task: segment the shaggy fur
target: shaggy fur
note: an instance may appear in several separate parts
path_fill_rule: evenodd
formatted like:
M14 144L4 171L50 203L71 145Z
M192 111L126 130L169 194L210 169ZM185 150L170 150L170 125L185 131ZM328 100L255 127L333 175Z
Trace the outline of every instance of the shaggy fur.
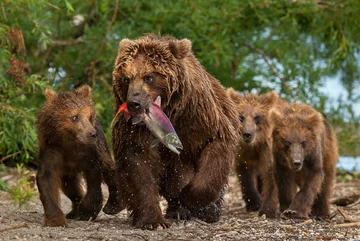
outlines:
M161 108L170 119L184 147L180 155L174 154L162 145L155 148L150 148L150 143L155 139L144 125L133 125L122 118L116 123L113 129L113 144L122 190L122 195L133 215L133 224L137 227L152 229L160 225L165 228L170 226L162 215L159 205L159 194L163 195L168 202L166 217L185 219L196 217L208 222L215 222L219 220L222 194L225 187L238 138L237 130L240 126L235 106L222 85L204 69L192 53L190 41L186 39L178 40L172 37L160 37L153 35L146 35L134 41L127 39L122 40L119 45L118 55L113 73L113 91L115 99L115 112L122 103L127 102L131 113L135 115L147 109L155 100L157 96L161 96L162 102Z
M278 194L281 212L286 216L292 218L308 218L309 213L318 218L329 218L329 204L333 189L335 174L335 168L338 157L337 144L336 137L331 127L319 112L305 104L294 104L279 111L272 111L271 118L275 127L273 131L273 152L275 163L275 177L278 189ZM276 206L267 205L274 212L276 212Z
M232 99L236 102L240 120L242 124L240 131L242 138L239 144L239 148L237 153L235 166L238 177L242 187L243 199L245 199L247 211L258 211L261 205L261 196L266 199L266 196L272 197L273 181L266 181L272 178L272 167L273 163L272 154L272 124L269 115L270 109L276 106L283 105L287 102L280 99L277 93L271 92L263 95L253 94L240 95L232 89L227 90ZM267 212L264 206L260 211L260 215L265 214L269 217L274 218L274 216ZM264 193L269 190L271 192Z
M60 208L59 189L62 189L65 194L72 202L72 211L66 215L66 218L84 220L95 219L102 206L102 194L101 189L102 173L105 182L109 188L110 195L103 212L110 214L117 213L121 208L119 202L115 166L110 154L105 136L99 123L95 118L95 109L91 100L91 90L89 86L84 86L71 92L57 93L48 89L45 93L47 101L38 113L37 131L39 148L39 167L37 175L37 183L45 214L45 226L67 226L64 214ZM80 173L83 173L87 184L87 193L83 195Z

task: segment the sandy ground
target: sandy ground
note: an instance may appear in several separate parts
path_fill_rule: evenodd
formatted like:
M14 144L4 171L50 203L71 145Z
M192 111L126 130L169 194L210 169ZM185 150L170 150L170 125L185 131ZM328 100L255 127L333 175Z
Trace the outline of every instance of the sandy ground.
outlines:
M244 201L242 200L239 185L235 177L231 176L229 180L229 185L225 198L225 204L221 220L215 224L208 224L198 220L173 222L171 228L166 230L160 229L153 231L142 230L133 228L130 223L129 213L125 210L114 216L107 215L101 212L96 220L91 222L68 220L69 228L42 228L43 216L43 209L38 195L33 198L28 205L20 210L7 193L0 191L0 240L258 240L360 240L360 228L339 228L333 225L344 223L344 217L339 214L336 206L332 205L333 218L328 221L304 220L284 220L278 219L274 220L258 217L256 213L246 213ZM334 198L360 194L360 180L336 184ZM356 221L360 221L360 204L342 209ZM70 201L62 195L63 212L67 213L70 209ZM162 208L166 208L166 201L161 201ZM104 189L105 197L107 194L106 188ZM10 230L3 230L7 228L15 228Z

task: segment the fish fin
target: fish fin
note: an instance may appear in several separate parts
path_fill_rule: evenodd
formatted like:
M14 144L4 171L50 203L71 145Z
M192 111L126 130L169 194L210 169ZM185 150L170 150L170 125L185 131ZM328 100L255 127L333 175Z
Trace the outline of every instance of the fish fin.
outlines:
M159 106L157 107L161 107L161 98L162 97L158 96L155 101L154 103L157 105Z
M118 120L119 112L117 112L113 119L111 123L111 128L113 128L113 127L116 123Z
M153 148L157 146L160 142L158 139L156 139L151 143L150 147Z
M133 116L132 119L132 124L135 125L141 122L142 120L143 119L139 116Z

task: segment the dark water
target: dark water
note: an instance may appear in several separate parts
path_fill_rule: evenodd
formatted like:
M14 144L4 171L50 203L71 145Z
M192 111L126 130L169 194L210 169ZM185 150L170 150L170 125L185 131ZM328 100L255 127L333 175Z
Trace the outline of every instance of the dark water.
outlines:
M340 156L339 159L337 166L337 168L340 168L349 171L360 171L360 157L356 157Z

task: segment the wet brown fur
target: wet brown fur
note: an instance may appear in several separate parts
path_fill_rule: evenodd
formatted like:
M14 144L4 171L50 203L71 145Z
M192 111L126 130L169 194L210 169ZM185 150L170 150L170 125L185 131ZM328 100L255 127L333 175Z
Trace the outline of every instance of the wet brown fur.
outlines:
M242 123L240 130L241 139L236 157L235 168L242 188L243 198L245 200L247 211L255 211L260 210L260 215L265 214L269 217L275 217L266 211L265 207L260 208L262 203L261 200L268 196L272 198L272 192L268 191L274 188L273 181L268 179L272 179L271 168L273 164L272 153L272 123L269 116L270 110L276 106L283 105L287 103L279 98L278 94L274 92L270 92L262 95L254 94L250 94L240 95L231 88L226 91L236 103L240 119Z
M318 218L329 218L329 211L330 199L332 195L335 176L335 168L338 158L337 144L336 137L331 127L321 114L311 107L305 104L294 104L288 107L279 110L271 112L271 117L275 127L273 133L273 152L275 164L275 175L280 205L280 210L285 216L292 218L308 218L309 214ZM298 159L303 161L300 169L295 164L294 159ZM271 212L276 212L277 207L274 205L267 205Z
M172 123L184 147L179 156L173 153L161 145L156 148L151 149L150 144L154 139L145 126L133 125L122 118L113 126L113 146L123 189L122 195L133 215L133 226L151 229L160 225L164 227L169 226L162 215L159 205L159 194L163 195L168 202L166 217L185 219L196 217L208 222L216 222L220 217L220 209L223 191L226 184L238 137L236 130L240 127L234 104L226 93L224 87L202 67L191 51L191 43L188 39L178 40L170 36L160 37L149 34L134 41L125 39L120 42L118 54L113 74L114 79L113 86L115 101L115 112L123 102L134 99L139 100L143 108L148 107L160 94L162 101L161 107ZM155 79L155 83L144 83L144 77L150 74ZM129 84L124 83L124 76L129 78Z
M91 99L91 88L86 85L71 92L57 93L49 89L45 91L47 101L40 110L38 114L37 130L39 149L39 166L37 176L37 183L40 194L40 198L44 207L45 219L44 226L54 227L59 226L68 226L61 208L59 194L60 188L72 202L72 209L65 218L84 220L95 219L102 206L101 182L103 178L109 188L110 196L103 211L110 214L117 213L121 208L119 203L116 172L114 163L111 157L106 139L102 129L95 117L95 109ZM86 178L87 190L85 196L81 184L81 173Z

